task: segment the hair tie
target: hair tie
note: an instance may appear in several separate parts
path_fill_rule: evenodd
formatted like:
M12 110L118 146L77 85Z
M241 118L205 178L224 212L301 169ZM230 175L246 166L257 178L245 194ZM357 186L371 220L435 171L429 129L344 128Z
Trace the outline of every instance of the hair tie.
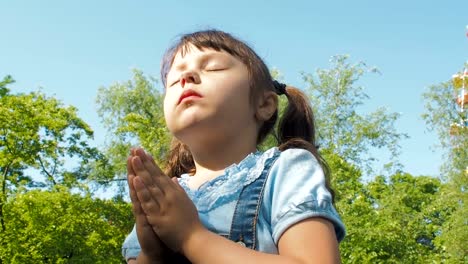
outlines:
M286 84L278 82L279 81L274 80L273 83L275 90L275 92L279 95L287 94L286 93Z

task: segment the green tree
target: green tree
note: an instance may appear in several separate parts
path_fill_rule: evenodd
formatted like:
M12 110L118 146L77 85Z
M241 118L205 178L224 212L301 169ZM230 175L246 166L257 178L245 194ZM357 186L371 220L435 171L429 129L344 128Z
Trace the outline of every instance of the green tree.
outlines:
M387 179L381 176L376 177L367 187L372 204L375 209L375 218L372 222L374 231L369 230L367 238L374 249L373 257L375 256L373 263L427 263L433 261L440 261L441 257L440 252L435 246L434 242L440 232L442 221L439 209L436 205L437 199L440 195L441 183L438 179L426 176L415 177L407 173L398 173Z
M133 217L129 203L119 200L106 200L94 199L89 195L71 194L68 189L59 187L52 191L44 191L36 190L16 193L7 202L5 206L5 217L6 229L0 234L0 259L5 263L122 263L121 245L124 238L131 230Z
M0 263L105 263L121 261L120 248L124 237L130 231L133 221L129 204L121 200L107 201L92 198L88 185L92 181L102 179L102 175L98 177L99 171L106 172L107 159L96 149L87 143L92 138L93 132L89 126L76 115L77 109L71 106L65 106L57 99L48 97L39 91L26 94L12 94L8 88L14 81L9 75L0 82L0 182L1 186L0 201Z
M315 74L303 73L303 79L308 85L308 91L315 115L319 143L322 148L329 149L346 160L351 162L369 173L372 171L372 163L375 159L371 154L370 150L383 148L389 151L391 160L385 167L392 172L400 170L401 166L397 159L400 152L400 140L406 138L407 134L399 133L395 127L395 121L399 118L399 113L388 113L385 108L380 108L366 115L358 113L358 107L363 105L368 96L365 92L363 87L358 85L359 80L366 72L377 72L376 68L369 68L362 62L351 64L347 55L332 56L330 69L318 69Z
M445 153L445 161L442 168L442 174L448 179L457 181L461 179L467 168L468 152L468 129L465 122L468 122L467 110L462 111L455 101L456 97L459 93L454 86L452 80L429 86L427 90L423 95L423 99L425 102L425 111L422 116L425 122L429 131L434 131L438 135L439 141L439 146Z
M336 207L347 227L347 235L340 245L340 250L343 263L428 263L441 259L440 251L434 245L443 220L440 213L440 208L436 205L440 190L441 183L438 179L423 176L415 177L409 174L396 174L389 177L379 176L367 183L363 183L360 179L361 173L359 168L347 162L335 154L327 152L324 156L333 171L332 184L336 193Z
M372 223L375 218L375 211L368 196L365 184L361 182L361 178L362 174L360 169L329 150L322 149L321 153L329 166L331 170L331 183L335 193L335 206L345 225L347 233L345 238L340 245L340 252L343 263L366 263L368 251L372 251L372 245L365 243L366 239L366 233L373 227Z
M0 84L0 176L1 191L0 196L0 216L1 228L5 231L5 224L3 216L3 206L8 196L23 186L31 188L37 187L50 189L60 185L72 188L86 189L85 181L88 177L86 168L91 161L104 158L96 148L89 146L88 141L93 135L91 128L81 119L76 114L77 109L71 106L65 107L61 102L54 98L50 98L39 92L32 92L28 94L11 94L7 86L15 81L8 75ZM77 166L73 167L65 162L71 158ZM38 172L36 177L31 177L31 170Z
M452 80L429 86L427 90L423 95L426 110L422 116L426 123L428 130L436 132L439 138L439 143L436 147L444 152L444 160L441 170L442 179L447 182L442 191L439 202L440 206L445 208L443 214L446 219L442 229L441 234L436 241L437 245L444 250L446 257L450 263L457 263L468 262L468 248L465 241L468 241L468 232L466 218L468 214L466 206L468 199L467 189L468 185L468 128L465 126L468 119L468 112L465 108L464 111L456 104L455 99L460 91L455 88ZM464 67L468 69L468 62Z
M419 225L413 224L408 226L410 222L420 223L421 213L417 212L422 208L414 209L417 205L426 208L426 204L437 196L433 193L437 188L437 179L432 189L421 187L424 183L417 178L406 173L401 181L396 180L399 176L392 176L388 179L382 176L375 177L373 181L366 183L362 182L361 178L362 174L360 169L334 153L327 151L322 151L332 171L332 185L335 191L335 205L346 226L347 235L340 245L340 251L343 263L425 263L432 258L419 259L424 248L417 241L417 234L426 234L427 227L423 224ZM411 197L405 197L407 188L411 190ZM414 207L408 208L403 204L404 200ZM422 192L429 192L424 196Z
M132 80L114 84L108 87L100 87L97 97L98 113L108 131L108 141L106 144L106 155L109 159L112 166L112 170L118 179L125 179L125 161L132 146L142 146L151 153L159 164L164 165L164 158L168 150L169 144L171 138L166 127L163 111L163 95L156 87L157 82L155 78L147 77L140 71L134 69Z
M435 201L441 192L440 181L427 177L415 177L401 172L401 165L398 160L401 140L407 138L406 134L398 132L394 126L400 115L396 113L389 113L384 107L368 114L361 114L358 108L364 105L368 97L363 87L359 85L360 78L366 73L378 71L374 68L370 68L363 62L352 64L347 56L336 56L331 59L331 69L320 69L314 74L303 73L304 80L308 85L308 91L315 115L320 151L332 170L332 182L336 195L336 206L347 227L348 235L340 246L344 263L426 263L441 257L439 249L435 247L444 217L439 217L440 209ZM372 166L375 160L371 152L376 149L386 149L390 155L390 162L385 165L389 176L380 176L373 178ZM363 175L371 176L372 181L367 183L362 180Z
M6 75L2 81L0 81L0 97L2 97L8 93L9 93L9 88L8 90L7 85L11 84L15 82L11 75Z

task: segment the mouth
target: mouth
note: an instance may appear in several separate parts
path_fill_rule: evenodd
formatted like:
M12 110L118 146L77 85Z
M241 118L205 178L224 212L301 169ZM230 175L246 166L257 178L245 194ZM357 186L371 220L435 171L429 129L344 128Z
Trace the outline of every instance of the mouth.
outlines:
M184 101L193 100L198 98L202 98L202 96L193 90L189 89L183 92L180 97L177 104L178 105Z

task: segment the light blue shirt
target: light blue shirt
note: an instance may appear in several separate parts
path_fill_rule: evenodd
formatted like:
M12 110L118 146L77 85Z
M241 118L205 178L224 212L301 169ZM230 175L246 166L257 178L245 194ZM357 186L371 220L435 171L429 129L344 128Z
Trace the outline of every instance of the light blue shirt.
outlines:
M278 254L277 244L283 232L293 225L308 218L321 217L330 221L334 226L338 241L343 240L345 233L345 227L333 205L331 194L326 188L324 173L317 160L309 151L301 149L289 149L282 152L271 168L266 184L257 223L257 240L258 250L267 253ZM191 177L187 174L182 175L179 181L181 185L186 191L198 209L200 219L206 228L216 233L224 235L229 234L235 208L240 193L244 186L256 180L262 172L267 161L276 152L280 152L276 147L263 152L258 152L250 154L239 163L232 165L225 169L225 173L218 177L201 185L197 190L189 189L188 182ZM126 259L136 257L140 250L134 229L126 239L123 246L123 253Z

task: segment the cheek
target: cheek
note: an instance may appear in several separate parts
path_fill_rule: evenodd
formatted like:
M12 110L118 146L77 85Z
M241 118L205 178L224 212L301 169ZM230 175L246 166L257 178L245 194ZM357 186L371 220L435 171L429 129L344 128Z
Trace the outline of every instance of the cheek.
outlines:
M248 107L250 108L252 106L251 103L251 93L248 81L239 81L234 88L234 91L232 91L233 95L237 100L237 104L243 108Z
M170 97L166 94L164 97L163 106L163 110L166 123L169 124L170 122L170 117L172 110L170 106L171 105L171 101Z

